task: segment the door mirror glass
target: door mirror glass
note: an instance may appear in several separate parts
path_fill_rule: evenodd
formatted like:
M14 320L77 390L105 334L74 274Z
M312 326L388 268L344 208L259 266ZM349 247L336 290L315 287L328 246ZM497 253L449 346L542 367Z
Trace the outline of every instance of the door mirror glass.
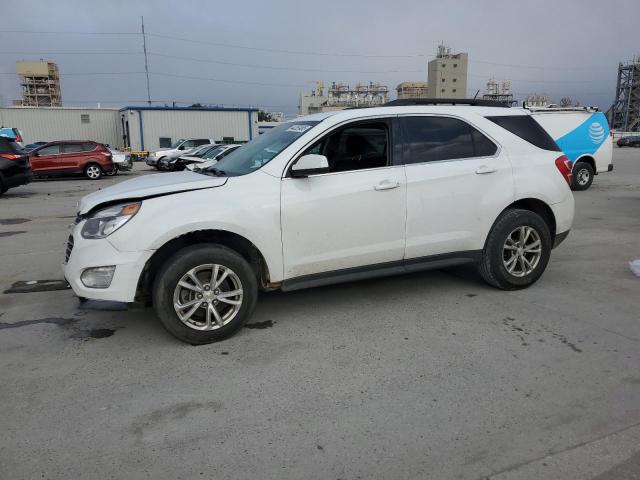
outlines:
M291 175L294 177L304 177L313 174L325 173L329 171L329 165L327 157L323 155L313 154L308 154L299 158L291 168Z

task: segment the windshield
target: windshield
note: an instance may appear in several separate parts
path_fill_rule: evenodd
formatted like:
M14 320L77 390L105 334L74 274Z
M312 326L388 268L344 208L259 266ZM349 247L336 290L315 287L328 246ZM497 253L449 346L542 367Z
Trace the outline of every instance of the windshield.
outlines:
M171 146L171 148L175 149L179 147L185 140L183 139L177 139Z
M227 176L236 176L248 174L260 168L266 164L307 131L320 122L318 121L300 121L298 122L287 122L263 134L229 154L219 161L215 166L216 171Z
M189 153L189 155L194 156L198 156L204 152L209 147L207 144L206 146L202 146L193 148Z
M225 146L221 145L208 149L202 156L202 158L209 159L214 158L217 154L221 152L224 147Z

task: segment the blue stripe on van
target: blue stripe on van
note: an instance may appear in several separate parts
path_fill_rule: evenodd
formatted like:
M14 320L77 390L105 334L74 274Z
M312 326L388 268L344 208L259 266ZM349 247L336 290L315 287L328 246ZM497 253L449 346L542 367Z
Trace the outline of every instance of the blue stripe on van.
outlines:
M584 122L575 129L563 136L555 140L558 145L569 159L574 161L582 155L587 154L593 155L607 139L609 135L609 129L607 120L605 116L601 111L593 114Z

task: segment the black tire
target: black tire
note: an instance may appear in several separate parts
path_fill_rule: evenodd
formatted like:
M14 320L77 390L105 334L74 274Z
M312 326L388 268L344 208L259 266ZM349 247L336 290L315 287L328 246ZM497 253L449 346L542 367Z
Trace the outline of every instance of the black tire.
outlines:
M221 245L204 243L193 245L179 250L164 263L155 278L152 291L152 297L154 309L160 321L167 331L180 340L193 345L207 344L221 340L228 337L239 330L251 316L256 304L258 293L258 284L255 272L244 258L233 250ZM240 307L235 316L225 324L213 330L198 330L187 325L179 318L174 309L174 293L179 281L187 272L196 267L208 264L218 264L232 270L239 279L243 292ZM204 316L204 312L196 311L195 315Z
M551 234L548 225L538 214L527 210L517 209L511 209L502 213L495 222L487 238L478 269L480 274L487 283L497 288L505 290L515 290L528 287L537 281L543 273L548 263L552 246ZM541 243L540 257L536 265L529 274L522 276L515 276L510 273L504 263L505 245L508 236L520 227L530 227L536 231Z
M5 186L3 182L2 178L0 178L0 195L4 194L8 189Z
M113 176L117 175L117 174L119 170L117 166L115 165L114 164L114 169L109 172L104 173L108 176Z
M573 169L573 179L571 189L577 191L582 191L586 190L590 187L593 182L594 176L594 170L592 166L588 163L584 162L577 162Z
M160 157L156 162L155 166L157 170L161 171L162 169L160 165L160 163L164 158L165 157Z
M91 180L97 180L101 178L103 174L102 168L96 163L88 163L84 169L84 173L85 177Z

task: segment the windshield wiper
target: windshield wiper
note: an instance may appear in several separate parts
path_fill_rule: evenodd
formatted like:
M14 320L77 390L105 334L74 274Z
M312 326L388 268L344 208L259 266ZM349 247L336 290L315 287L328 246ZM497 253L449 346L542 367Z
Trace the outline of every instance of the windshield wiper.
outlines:
M194 168L194 172L201 173L207 175L212 175L220 177L222 177L226 176L226 172L222 170L220 170L214 167L210 167L205 169L199 168Z

